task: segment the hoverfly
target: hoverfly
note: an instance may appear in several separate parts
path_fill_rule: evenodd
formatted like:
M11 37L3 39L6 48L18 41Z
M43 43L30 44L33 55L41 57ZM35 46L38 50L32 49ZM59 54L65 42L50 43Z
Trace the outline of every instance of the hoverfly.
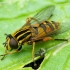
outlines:
M48 7L47 7L43 9L39 12L33 17L27 19L26 24L24 25L19 29L13 33L12 34L8 34L8 36L6 33L6 42L4 43L3 44L6 49L5 52L5 54L1 55L0 56L3 56L2 59L8 54L9 54L20 51L22 49L22 45L26 44L31 45L33 45L32 53L32 57L34 61L34 51L35 43L41 41L56 40L62 40L67 41L67 39L55 39L49 36L52 34L56 33L56 32L59 28L60 27L60 23L58 22L52 21L48 21L49 17L51 16L53 11L55 7L56 6L50 6ZM13 50L15 51L12 51Z

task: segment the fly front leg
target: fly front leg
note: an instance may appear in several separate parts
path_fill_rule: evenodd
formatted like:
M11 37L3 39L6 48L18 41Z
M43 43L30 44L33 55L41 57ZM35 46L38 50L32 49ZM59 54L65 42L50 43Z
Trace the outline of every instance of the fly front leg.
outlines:
M7 50L5 50L5 54L0 55L1 56L2 56L1 60L3 60L7 54Z
M1 60L3 60L4 59L6 55L11 54L16 52L18 51L14 51L12 52L5 52L5 54L0 55L1 56L2 56Z
M22 46L19 46L21 47L14 51L10 52L9 53L6 49L5 54L0 55L1 56L2 56L1 60L3 60L4 59L6 55L16 53L14 52L19 52L21 50Z

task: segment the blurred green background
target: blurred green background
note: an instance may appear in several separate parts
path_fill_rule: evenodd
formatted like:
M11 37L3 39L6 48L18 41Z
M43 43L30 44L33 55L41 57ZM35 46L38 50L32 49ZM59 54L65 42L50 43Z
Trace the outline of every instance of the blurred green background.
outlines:
M39 70L47 70L45 69L50 70L70 70L70 29L68 29L70 26L70 25L67 24L70 23L70 0L0 0L0 54L3 54L5 50L5 49L2 44L4 41L5 43L5 35L3 34L8 33L6 34L12 33L19 28L23 26L23 25L26 21L26 17L27 18L34 15L40 10L45 7L51 5L55 5L55 8L54 13L51 19L49 20L57 21L61 23L61 25L63 25L65 31L62 31L62 33L54 36L52 37L57 38L65 38L69 40L68 42L58 41L49 41L41 43L36 44L35 51L36 52L41 48L43 48L47 50L48 48L48 52L45 55L45 57L42 63L39 68ZM22 68L23 66L29 62L31 62L32 58L32 46L28 46L30 45L26 46L23 46L23 50L22 48L21 52L16 53L8 55L5 59L1 61L0 59L0 70L33 70L30 68ZM69 30L66 30L67 29Z

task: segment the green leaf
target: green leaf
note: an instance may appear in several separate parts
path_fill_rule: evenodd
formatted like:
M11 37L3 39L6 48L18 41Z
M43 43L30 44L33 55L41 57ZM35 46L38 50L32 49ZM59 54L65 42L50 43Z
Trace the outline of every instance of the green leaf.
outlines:
M2 43L5 42L5 38L4 34L7 33L9 34L14 32L19 28L23 26L26 21L26 17L27 19L30 15L31 16L35 15L38 11L47 6L51 5L55 5L55 9L53 15L50 19L51 20L55 21L60 22L61 29L60 27L59 32L60 33L51 37L55 38L59 38L68 39L68 42L62 41L49 41L45 42L37 43L35 47L35 54L38 50L39 51L40 48L44 48L46 51L45 57L39 68L39 70L47 70L45 69L50 70L70 70L70 1L68 0L1 0L0 3L0 54L3 54L5 50L5 47L3 47ZM12 54L7 55L4 60L0 61L0 70L29 70L33 69L29 67L30 68L23 68L23 66L24 66L32 61L32 46L28 45L29 46L24 46L23 44L23 49L19 52ZM42 18L44 18L43 16Z

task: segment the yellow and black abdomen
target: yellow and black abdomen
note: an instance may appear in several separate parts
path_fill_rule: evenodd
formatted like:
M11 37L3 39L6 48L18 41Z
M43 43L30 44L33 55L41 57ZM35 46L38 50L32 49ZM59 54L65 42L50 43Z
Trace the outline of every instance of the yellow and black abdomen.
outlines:
M49 36L54 33L58 30L60 25L59 24L58 22L50 21L44 21L44 22L39 24L36 28L36 25L35 27L33 26L36 36L37 35L36 39L37 37L37 39L42 38L46 36Z
M50 34L54 33L58 30L60 25L59 24L58 22L52 21L46 21L42 23L45 24L46 28L46 31L44 30L46 33L47 34L49 35Z

